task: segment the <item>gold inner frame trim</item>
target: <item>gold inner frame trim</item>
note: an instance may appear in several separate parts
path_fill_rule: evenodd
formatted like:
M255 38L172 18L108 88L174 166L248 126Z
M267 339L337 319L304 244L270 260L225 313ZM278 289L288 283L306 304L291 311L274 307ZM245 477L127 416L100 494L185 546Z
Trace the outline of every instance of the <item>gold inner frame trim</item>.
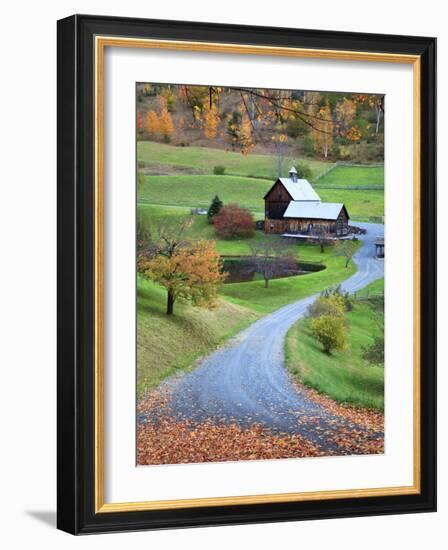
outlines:
M420 187L421 146L420 141L421 102L420 98L421 76L421 61L419 56L413 55L334 50L247 45L203 42L96 36L94 48L95 60L95 272L95 470L95 513L121 512L251 504L292 502L419 494L421 479L420 375L421 371L420 356L420 280L421 262L420 258L421 236ZM414 383L413 400L413 456L414 460L413 485L409 486L303 492L154 501L108 503L104 501L104 304L103 282L104 278L104 56L106 47L138 48L250 55L279 56L319 59L413 64L413 183L414 249L413 276L414 320L413 379Z

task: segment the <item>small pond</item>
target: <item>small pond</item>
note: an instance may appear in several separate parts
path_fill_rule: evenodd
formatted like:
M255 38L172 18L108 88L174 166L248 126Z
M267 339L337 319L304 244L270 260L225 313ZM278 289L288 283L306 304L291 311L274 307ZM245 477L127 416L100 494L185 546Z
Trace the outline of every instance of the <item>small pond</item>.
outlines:
M263 279L262 274L258 273L253 261L251 257L223 257L223 271L228 274L223 284L249 282ZM302 275L323 270L326 267L322 264L316 263L299 262L291 265L277 267L272 278L273 279Z

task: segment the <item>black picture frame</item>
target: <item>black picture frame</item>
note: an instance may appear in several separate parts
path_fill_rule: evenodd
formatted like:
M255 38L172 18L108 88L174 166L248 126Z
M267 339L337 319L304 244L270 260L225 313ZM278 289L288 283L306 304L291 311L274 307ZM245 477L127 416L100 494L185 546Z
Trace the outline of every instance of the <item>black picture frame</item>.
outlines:
M58 21L58 334L58 464L57 527L72 534L217 525L241 524L436 511L436 164L436 42L434 38L200 23L78 15ZM421 409L420 424L421 490L419 494L276 503L100 513L95 513L94 354L94 220L94 39L96 35L200 41L208 42L418 55L421 61L421 205L420 214L423 227L420 263L421 267Z

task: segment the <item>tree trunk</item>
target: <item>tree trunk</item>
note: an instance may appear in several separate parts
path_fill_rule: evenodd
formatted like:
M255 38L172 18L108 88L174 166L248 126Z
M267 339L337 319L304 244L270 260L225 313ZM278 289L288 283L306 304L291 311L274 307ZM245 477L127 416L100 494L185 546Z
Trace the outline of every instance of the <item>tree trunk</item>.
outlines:
M349 264L351 258L348 258L346 259L345 268L347 268Z
M378 134L380 124L381 120L381 109L377 102L376 104L375 102L376 118L377 116L376 123L376 129L375 133Z
M167 299L167 307L166 314L168 315L172 315L174 310L174 300L175 302L174 293L173 295L172 291L168 290Z
M269 279L267 278L265 278L264 283L264 288L268 288L269 283Z

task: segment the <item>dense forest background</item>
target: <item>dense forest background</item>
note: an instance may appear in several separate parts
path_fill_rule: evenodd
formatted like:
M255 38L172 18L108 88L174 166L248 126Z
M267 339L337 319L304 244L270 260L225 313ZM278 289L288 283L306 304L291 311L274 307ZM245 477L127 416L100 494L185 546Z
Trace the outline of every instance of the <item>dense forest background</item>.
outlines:
M245 156L252 152L274 155L277 159L279 172L284 172L283 162L288 158L304 157L325 160L368 164L382 162L384 158L384 96L327 92L231 88L212 86L168 85L142 83L137 85L137 139L166 143L181 147L204 146L230 151L239 151Z

